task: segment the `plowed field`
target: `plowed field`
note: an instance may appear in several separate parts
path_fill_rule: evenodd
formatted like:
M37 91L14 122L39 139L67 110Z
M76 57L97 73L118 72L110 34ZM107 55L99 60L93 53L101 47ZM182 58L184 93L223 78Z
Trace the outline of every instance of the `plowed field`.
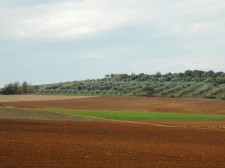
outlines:
M180 168L180 167L201 168L210 167L221 168L225 167L225 140L224 142L225 132L191 129L157 127L148 125L143 125L115 122L92 122L38 121L8 120L1 120L0 129L0 161L0 167L51 167L89 167L141 167Z
M96 97L94 96L69 96L59 95L61 96L57 95L0 95L0 103L5 102L22 102L26 101L24 102L40 101L57 100L61 100L76 99L80 99L85 98Z
M20 102L2 103L0 104L19 107L25 108L42 107L52 107L69 108L76 109L99 110L117 110L121 111L125 110L132 111L152 111L167 112L190 113L206 113L221 114L225 114L225 100L219 100L197 99L188 99L166 98L158 98L136 97L92 97L90 98L88 97L84 99L54 100L56 101L42 101L24 102Z
M60 114L41 113L37 112L31 113L22 110L14 111L11 109L7 111L0 111L0 139L0 167L5 168L19 168L23 167L30 168L49 168L96 167L113 167L117 168L124 167L182 168L225 168L225 121L139 121L125 122L86 118L75 116L73 117ZM44 107L55 107L81 109L106 110L157 111L165 111L191 113L208 113L225 114L225 101L217 100L185 99L173 99L134 97L97 97L83 99L44 101L22 102L1 102L1 106L7 106L21 108ZM21 119L12 119L16 117Z

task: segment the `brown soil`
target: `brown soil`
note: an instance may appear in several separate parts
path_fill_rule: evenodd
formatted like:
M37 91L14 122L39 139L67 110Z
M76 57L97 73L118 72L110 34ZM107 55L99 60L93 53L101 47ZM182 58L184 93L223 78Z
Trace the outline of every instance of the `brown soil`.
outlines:
M171 112L194 113L208 113L221 114L225 114L225 100L219 100L197 99L188 99L166 98L159 98L137 97L93 97L95 98L75 99L66 100L48 101L22 102L0 103L3 105L13 106L25 108L42 107L58 107L65 108L82 109L86 109L95 110L93 109L102 110L117 110L124 111L122 110L139 111L152 111Z
M225 137L225 132L205 130L201 130L189 128L170 128L115 122L88 122L42 121L8 120L0 120L0 167L6 168L9 167L18 168L23 167L44 168L48 168L90 167L136 167L185 168L225 168L225 142L223 137Z
M76 99L80 99L93 97L95 96L72 96L56 95L0 95L0 103L5 102L22 102L27 101L25 102L36 101L40 101L55 100L59 100Z
M24 109L4 108L0 108L0 119L15 119L32 120L51 120L62 121L60 120L67 121L96 121L99 119L94 119L92 118L79 116L73 115L67 115L56 113L45 112L33 109L28 109L30 110Z
M143 121L141 122L147 123L165 126L172 127L188 128L203 129L212 130L225 131L225 122L224 120L220 120L216 121L217 120L207 121L166 121L162 120L160 121Z
M39 119L47 118L53 120L64 120L62 121L44 121L5 119L0 119L0 167L7 168L33 167L34 168L49 168L96 167L132 167L187 168L225 168L225 121L145 121L145 123L133 122L122 122L98 120L94 121L86 118L66 116L55 114L43 114L38 112L30 113L11 110L3 111L8 108L3 108L0 112L3 117L20 117L20 119ZM81 109L116 110L147 111L162 111L192 113L210 113L225 114L225 104L223 100L182 99L162 98L130 97L95 97L93 98L62 100L23 102L1 102L1 106L15 106L21 108L48 107L55 107Z
M173 127L188 128L203 129L214 130L225 131L225 124L224 120L217 120L207 121L209 120L203 121L183 121L176 120L172 121L168 120L159 120L131 121L121 121L109 119L104 119L95 117L91 117L75 115L68 115L57 113L53 113L49 112L41 111L37 109L31 109L11 108L1 108L0 106L0 119L10 119L31 120L48 120L53 121L51 120L60 121L112 121L127 123L136 124L150 125L162 127Z

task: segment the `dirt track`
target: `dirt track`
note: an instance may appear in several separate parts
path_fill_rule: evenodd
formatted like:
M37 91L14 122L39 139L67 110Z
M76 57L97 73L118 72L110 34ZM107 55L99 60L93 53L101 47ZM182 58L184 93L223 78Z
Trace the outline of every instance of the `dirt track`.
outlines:
M12 120L0 120L0 144L0 167L78 167L148 167L173 168L178 167L187 168L185 167L196 168L215 167L219 168L225 167L225 140L224 142L225 133L221 132L204 130L172 128L166 128L143 125L137 125L125 123L107 122L75 122L53 121L34 121Z
M93 98L78 99L62 100L50 101L46 101L24 102L20 102L2 103L0 104L19 107L25 108L42 107L59 107L63 108L84 109L88 109L95 110L93 109L102 110L117 110L124 111L122 110L139 111L148 111L171 112L194 113L206 113L221 114L225 114L225 100L219 100L197 99L188 99L166 98L158 98L136 97L91 97Z

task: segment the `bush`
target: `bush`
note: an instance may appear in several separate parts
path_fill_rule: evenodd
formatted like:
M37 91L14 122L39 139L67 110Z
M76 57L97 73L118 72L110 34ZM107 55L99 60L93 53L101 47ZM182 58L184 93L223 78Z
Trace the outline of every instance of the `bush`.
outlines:
M153 96L154 92L154 88L150 86L146 86L148 85L144 86L142 90L145 94L147 96Z
M206 96L207 99L216 99L216 97L214 96Z

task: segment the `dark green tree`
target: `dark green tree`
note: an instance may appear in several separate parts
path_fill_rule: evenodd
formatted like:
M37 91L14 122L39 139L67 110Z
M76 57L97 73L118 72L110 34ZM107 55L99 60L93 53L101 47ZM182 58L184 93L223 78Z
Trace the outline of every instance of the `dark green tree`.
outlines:
M146 96L153 96L154 94L154 88L150 86L146 85L147 86L144 86L142 90Z
M156 72L155 76L157 77L161 77L162 76L161 72Z
M220 85L218 84L225 84L225 76L218 76L218 78L217 76L215 80L216 84Z
M1 93L2 94L6 95L17 94L22 94L30 92L32 92L32 87L28 85L28 83L27 82L23 82L22 86L19 82L13 82L15 83L11 83L4 86L6 87L2 88Z
M29 86L27 82L25 80L22 84L22 93L28 93L29 89Z

